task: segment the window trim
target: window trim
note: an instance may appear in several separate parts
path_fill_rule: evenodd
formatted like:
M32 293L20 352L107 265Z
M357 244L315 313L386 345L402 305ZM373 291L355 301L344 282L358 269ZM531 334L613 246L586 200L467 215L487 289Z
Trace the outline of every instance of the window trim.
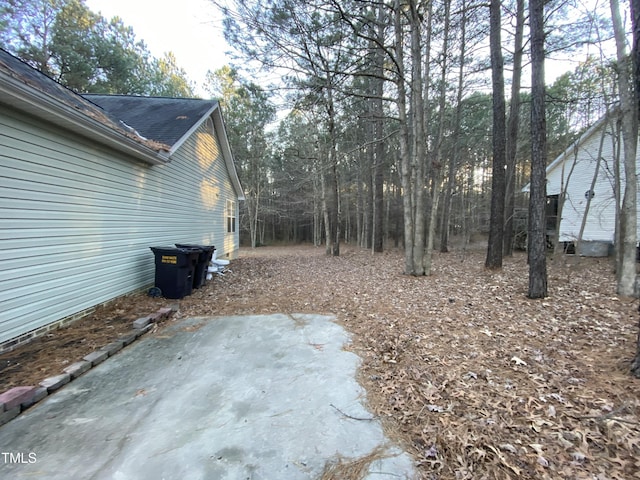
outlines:
M236 204L235 200L227 199L225 207L225 216L226 232L227 234L232 233L236 233Z

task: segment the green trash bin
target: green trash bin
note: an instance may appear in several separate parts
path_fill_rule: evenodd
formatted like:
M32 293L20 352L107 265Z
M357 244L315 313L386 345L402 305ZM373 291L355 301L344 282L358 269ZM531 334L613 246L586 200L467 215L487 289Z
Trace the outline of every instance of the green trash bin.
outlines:
M198 250L199 254L197 265L196 265L193 278L193 288L199 288L205 285L208 267L215 250L215 246L211 246L191 244L174 244L178 248Z
M172 247L150 247L155 256L155 287L159 288L163 297L171 299L180 299L192 293L195 268L198 262L200 251L195 249L188 249Z

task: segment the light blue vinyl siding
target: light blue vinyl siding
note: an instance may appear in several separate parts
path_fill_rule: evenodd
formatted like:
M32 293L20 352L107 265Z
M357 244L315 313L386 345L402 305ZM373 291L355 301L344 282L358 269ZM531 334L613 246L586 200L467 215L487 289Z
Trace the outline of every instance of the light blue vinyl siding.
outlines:
M225 201L229 198L237 199L210 120L205 121L175 153L167 165L152 166L126 158L121 154L40 122L11 110L4 110L0 115L0 343L87 309L116 297L152 284L155 266L150 246L168 246L177 243L216 244L219 256L235 256L238 246L238 235L227 235L224 221Z

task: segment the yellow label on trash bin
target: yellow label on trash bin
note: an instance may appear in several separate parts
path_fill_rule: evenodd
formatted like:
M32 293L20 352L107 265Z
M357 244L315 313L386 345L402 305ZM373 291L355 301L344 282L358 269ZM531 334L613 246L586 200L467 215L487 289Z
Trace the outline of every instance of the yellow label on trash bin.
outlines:
M164 256L164 254L161 258L161 263L173 264L177 264L177 256Z

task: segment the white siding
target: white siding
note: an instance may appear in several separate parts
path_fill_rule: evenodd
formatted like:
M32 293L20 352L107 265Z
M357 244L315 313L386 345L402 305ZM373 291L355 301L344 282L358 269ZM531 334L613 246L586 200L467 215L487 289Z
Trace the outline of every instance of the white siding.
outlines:
M560 193L563 185L566 190L566 196L560 226L560 241L575 241L578 237L587 202L586 193L590 190L596 167L599 148L603 129L599 128L580 144L576 156L570 149L566 153L566 158L547 173L547 195L556 195ZM615 181L615 167L614 162L618 161L615 152L621 147L617 145L618 139L608 131L604 139L601 162L596 181L582 240L591 241L614 242L616 211L614 191ZM624 171L621 171L622 181L622 192L624 192ZM575 166L571 172L574 161Z
M154 275L154 257L149 247L188 243L214 244L219 248L218 255L234 256L238 246L238 234L228 235L224 227L224 207L226 198L237 198L212 131L212 122L208 120L174 154L169 165L155 166L135 162L105 147L94 145L66 131L58 130L15 112L4 110L0 116L0 343L71 315L118 296L152 284Z

